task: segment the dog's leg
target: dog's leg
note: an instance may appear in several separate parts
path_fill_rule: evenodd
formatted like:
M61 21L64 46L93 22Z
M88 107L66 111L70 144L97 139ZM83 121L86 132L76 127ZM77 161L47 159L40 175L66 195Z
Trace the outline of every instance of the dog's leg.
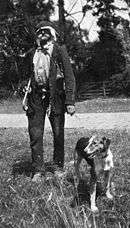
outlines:
M78 186L79 182L80 178L81 179L80 171L79 170L80 164L82 160L83 159L79 156L78 155L76 149L74 153L75 153L74 159L74 163L76 176L77 181L76 179L77 184Z
M104 171L104 179L106 191L106 194L107 198L112 200L113 198L113 196L110 192L111 179L112 175L111 170L106 170L108 171Z
M96 193L97 181L97 177L94 167L92 167L90 171L91 176L90 181L90 201L92 213L93 212L95 213L98 212L98 209L96 205Z

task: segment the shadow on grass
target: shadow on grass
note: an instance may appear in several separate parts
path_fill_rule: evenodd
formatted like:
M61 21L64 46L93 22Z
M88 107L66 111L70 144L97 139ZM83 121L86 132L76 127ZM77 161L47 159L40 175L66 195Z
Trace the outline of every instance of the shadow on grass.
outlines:
M24 175L28 177L31 177L32 178L35 173L36 173L35 168L33 165L33 164L30 160L26 160L22 159L20 160L15 162L12 166L12 174L14 178L18 176L19 175ZM55 168L52 162L45 162L45 172L49 172L54 173L55 169Z
M33 173L34 175L34 171L35 171L31 161L24 161L20 160L22 161L17 161L13 164L12 169L12 174L14 178L18 176L18 175L22 175L23 174L28 177L32 177Z
M78 206L84 204L84 203L88 203L89 206L90 204L90 190L89 179L87 178L80 180L80 181L77 187L75 187L75 184L74 177L72 174L71 177L66 176L66 180L71 184L72 184L75 190L75 193L72 201L70 205L72 208L78 205ZM31 161L29 160L25 160L21 158L21 160L15 162L12 167L12 174L15 179L18 175L24 175L32 178L35 173L35 169ZM99 196L105 196L105 191L103 188L103 187L99 181L97 184L96 198ZM55 169L52 163L50 162L46 162L45 165L45 170L46 174L48 172L54 173Z

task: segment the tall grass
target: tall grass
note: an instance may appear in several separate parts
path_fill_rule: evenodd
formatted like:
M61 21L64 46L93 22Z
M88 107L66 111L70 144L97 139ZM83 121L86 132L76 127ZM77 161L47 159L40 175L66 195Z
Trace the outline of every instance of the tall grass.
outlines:
M115 196L113 201L110 201L103 196L102 183L99 182L97 203L99 210L99 214L96 215L91 212L88 199L86 197L89 192L89 174L86 175L87 168L84 162L82 167L83 179L79 187L75 185L75 180L73 164L68 162L72 160L72 153L73 149L72 146L76 140L78 138L85 134L90 135L93 133L86 130L81 132L72 129L66 131L66 166L65 164L66 175L61 179L52 175L52 178L46 179L43 177L41 183L32 183L31 178L23 174L15 176L11 175L12 165L16 160L21 158L21 154L26 159L27 150L29 150L28 144L27 135L25 130L20 130L18 135L18 130L0 129L1 137L0 162L1 162L0 171L0 227L17 228L58 228L62 227L69 228L121 228L129 227L129 190L128 179L129 175L128 170L128 162L129 152L128 135L127 131L120 131L116 130L112 131L101 131L96 133L102 135L106 135L112 139L112 149L114 153L115 169L113 180L115 186L115 190L113 189ZM44 156L50 160L50 152L52 145L50 132L48 132L44 140L47 151L48 157Z
M118 201L119 205L116 206L117 202L112 203L108 202L104 199L103 202L100 198L100 214L94 215L89 208L88 203L84 203L80 205L75 204L74 208L70 206L74 199L73 197L75 194L74 190L67 181L62 181L54 177L53 180L45 181L44 179L40 184L33 183L27 178L25 181L25 177L22 176L17 178L17 188L16 185L16 180L9 180L4 189L3 196L1 199L1 214L0 221L2 225L6 224L8 227L41 228L39 227L56 228L60 227L71 228L86 228L94 227L92 228L103 227L128 227L126 220L127 219L117 212L117 207L120 205L121 197ZM109 204L108 209L106 209L106 202Z

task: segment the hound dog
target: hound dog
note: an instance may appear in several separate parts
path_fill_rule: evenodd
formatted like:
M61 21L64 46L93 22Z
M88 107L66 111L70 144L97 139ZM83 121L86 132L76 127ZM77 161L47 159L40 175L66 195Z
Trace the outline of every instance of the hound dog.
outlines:
M111 171L114 166L113 163L113 157L112 153L110 149L110 144L111 142L109 138L104 137L99 140L96 140L96 136L92 136L91 138L85 138L83 137L78 140L75 148L74 157L75 170L78 181L81 179L79 168L82 159L85 159L90 166L90 176L91 174L90 183L90 202L91 210L94 212L98 212L98 209L96 205L96 189L98 176L103 172L107 198L112 199L114 198L110 192L111 177L112 172Z

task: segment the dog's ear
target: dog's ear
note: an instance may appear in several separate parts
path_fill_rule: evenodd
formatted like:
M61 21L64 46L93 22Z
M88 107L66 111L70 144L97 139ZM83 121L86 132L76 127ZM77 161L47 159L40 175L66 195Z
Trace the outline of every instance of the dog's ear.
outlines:
M89 139L89 143L91 143L96 139L96 135L92 135Z

